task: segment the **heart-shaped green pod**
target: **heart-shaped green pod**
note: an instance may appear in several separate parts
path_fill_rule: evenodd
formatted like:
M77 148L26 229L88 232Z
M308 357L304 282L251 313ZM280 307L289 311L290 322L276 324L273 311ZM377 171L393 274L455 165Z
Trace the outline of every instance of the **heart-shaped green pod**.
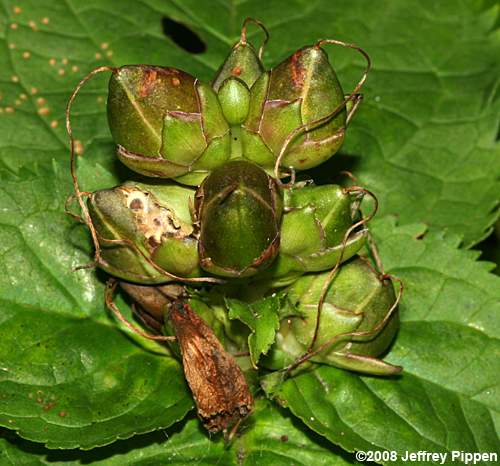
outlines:
M174 184L160 185L150 185L130 182L114 188L100 190L91 194L88 200L89 213L99 238L101 260L99 266L113 276L140 284L157 284L173 280L168 274L180 277L199 277L201 273L199 265L196 234L190 215L189 204L193 202L194 190Z
M399 314L394 305L396 301L392 280L382 278L363 259L357 258L343 265L331 284L322 309L318 334L312 351L325 347L322 351L314 355L311 360L359 372L377 375L390 375L400 372L402 368L387 363L377 358L388 349L396 334L399 327ZM288 298L302 316L292 316L283 320L272 352L264 363L268 367L276 369L286 367L304 354L312 343L316 322L319 300L329 272L305 275L288 288Z
M253 275L269 266L277 255L279 246L279 228L282 210L280 194L274 180L255 164L242 160L235 160L215 169L203 182L196 193L195 206L196 216L200 226L199 251L201 267L208 272L227 277L247 277Z
M315 186L308 183L296 183L292 188L284 191L284 213L280 233L281 237L279 255L272 265L264 273L261 278L265 280L270 280L273 286L284 286L290 284L299 276L307 272L317 272L332 269L342 254L342 261L347 260L358 252L365 243L367 229L361 229L351 233L343 247L344 237L356 219L359 194L351 192L337 185L329 185Z
M292 167L296 170L305 170L321 164L338 151L344 139L347 115L342 88L324 50L318 46L307 46L297 51L291 56L270 71L262 74L251 89L251 102L248 116L243 125L242 138L243 152L247 158L267 169L273 168L290 135L303 125L312 124L312 127L294 135L283 155L280 166L285 167ZM312 123L332 115L317 126ZM333 116L331 113L339 109Z
M108 121L114 141L118 145L117 152L119 159L132 170L148 176L166 178L174 178L181 183L198 185L210 170L224 163L230 157L230 138L228 125L224 117L216 95L210 86L199 81L189 74L177 69L142 65L129 65L114 70L109 83L108 108Z
M265 70L259 57L262 47L258 55L254 48L246 39L246 22L245 20L240 40L235 44L214 78L212 85L217 94L224 115L231 128L231 159L242 158L241 136L240 138L241 125L247 118L250 106L250 89Z

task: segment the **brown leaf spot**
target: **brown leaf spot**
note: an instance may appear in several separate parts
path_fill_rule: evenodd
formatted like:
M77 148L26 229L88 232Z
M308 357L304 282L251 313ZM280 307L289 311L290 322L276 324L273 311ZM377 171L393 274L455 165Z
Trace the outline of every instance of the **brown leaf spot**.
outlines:
M54 406L57 404L54 402L48 402L43 406L43 410L47 412L54 408Z

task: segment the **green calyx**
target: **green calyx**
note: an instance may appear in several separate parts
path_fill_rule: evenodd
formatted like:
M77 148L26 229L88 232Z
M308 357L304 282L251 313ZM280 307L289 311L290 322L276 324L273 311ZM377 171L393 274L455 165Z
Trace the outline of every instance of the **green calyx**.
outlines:
M362 228L349 234L344 248L343 243L344 238L356 219L359 198L337 185L316 186L304 183L297 183L293 188L285 191L284 196L284 212L281 228L281 238L279 255L270 268L268 268L260 278L264 280L270 280L273 286L284 286L291 283L302 274L309 272L318 272L333 268L339 259L346 261L360 250L365 243L367 231Z
M108 107L108 121L114 141L118 145L117 152L119 159L132 170L148 176L164 178L175 178L184 184L198 184L210 170L224 163L230 157L230 145L229 126L223 115L217 96L209 86L180 70L155 66L137 65L123 66L113 73L109 84Z
M362 258L356 258L345 264L340 268L329 289L321 313L318 335L312 351L326 347L312 357L312 361L328 364L345 369L376 375L389 375L399 373L401 369L376 358L388 349L398 330L399 320L397 310L392 308L396 300L392 281L382 280ZM289 301L296 306L298 316L291 316L282 321L273 351L265 361L265 365L275 369L285 367L304 354L312 343L321 293L329 272L303 276L287 289Z
M303 126L286 148L280 164L284 167L292 167L296 170L305 170L319 165L331 157L341 146L344 138L346 123L346 110L344 103L344 94L337 77L329 62L327 54L318 46L308 46L297 51L290 57L268 72L263 73L251 89L251 101L248 116L243 125L243 144L245 156L267 169L272 169L292 132Z
M196 194L195 205L197 219L200 224L199 250L201 267L208 272L227 277L247 277L253 275L269 266L277 255L279 246L279 230L281 215L281 199L275 181L256 165L242 160L234 160L216 169L203 181Z
M175 185L148 185L140 183L128 183L114 188L101 190L90 195L88 202L89 212L98 235L101 251L101 259L99 266L107 272L116 277L140 284L156 284L168 282L178 277L198 277L201 272L198 265L197 241L189 210L189 203L193 200L194 190Z

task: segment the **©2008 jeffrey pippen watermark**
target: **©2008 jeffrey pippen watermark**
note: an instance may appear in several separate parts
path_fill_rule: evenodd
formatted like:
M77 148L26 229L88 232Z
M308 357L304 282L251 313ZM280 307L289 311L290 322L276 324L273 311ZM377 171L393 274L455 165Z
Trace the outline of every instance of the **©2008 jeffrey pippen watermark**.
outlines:
M386 463L395 462L403 462L425 464L449 464L455 462L462 464L469 464L473 465L486 462L498 463L498 453L494 452L469 452L457 450L447 452L415 451L417 452L407 451L400 452L394 451L357 451L355 454L356 460L364 462L365 461L382 462Z

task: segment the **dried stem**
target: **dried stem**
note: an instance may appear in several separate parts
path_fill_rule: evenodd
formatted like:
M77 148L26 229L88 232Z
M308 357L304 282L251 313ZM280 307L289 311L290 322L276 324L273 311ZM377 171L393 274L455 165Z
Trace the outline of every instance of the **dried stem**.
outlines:
M171 341L176 340L176 336L153 335L145 332L127 320L123 315L114 302L113 298L118 282L115 278L110 278L106 285L105 298L105 302L107 306L113 313L120 322L124 324L127 328L136 334L147 339L157 341Z
M78 179L76 174L75 145L71 123L71 107L77 95L84 84L94 76L99 73L109 71L114 72L116 68L108 66L101 66L93 70L82 79L78 84L71 95L67 105L65 114L66 118L66 127L70 142L70 169L76 198L77 198L83 213L85 222L87 225L91 233L95 249L94 264L99 263L100 257L100 246L97 237L97 233L91 219L86 205L82 198L83 194L80 190Z
M263 23L256 19L249 17L247 17L244 21L241 31L240 40L240 44L247 44L247 27L249 23L253 23L256 25L264 32L265 36L264 40L262 44L259 48L258 55L258 59L262 59L263 52L266 45L269 39L269 33L267 29L263 24Z

